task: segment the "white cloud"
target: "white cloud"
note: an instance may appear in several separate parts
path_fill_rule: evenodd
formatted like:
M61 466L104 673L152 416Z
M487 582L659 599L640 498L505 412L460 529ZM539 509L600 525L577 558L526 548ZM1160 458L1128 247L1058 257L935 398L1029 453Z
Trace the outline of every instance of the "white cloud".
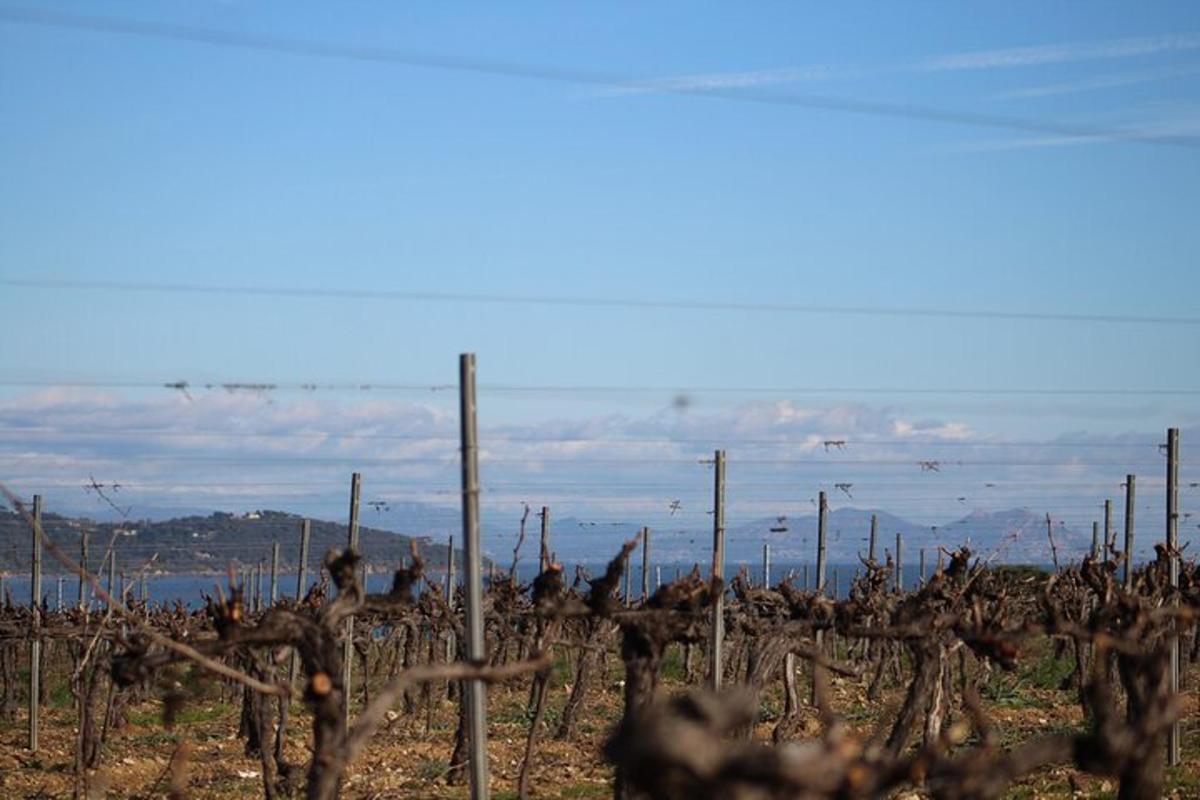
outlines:
M1084 519L1103 496L1117 497L1119 481L1128 470L1148 472L1146 502L1153 502L1160 457L1145 437L1099 438L1077 433L1055 442L1008 442L951 418L930 418L908 410L857 403L812 405L785 400L746 403L708 413L663 411L643 416L605 415L483 427L483 501L494 519L516 511L521 502L553 505L559 518L572 514L611 519L630 515L649 524L700 529L710 524L711 470L702 463L719 446L728 451L730 525L745 517L810 513L809 498L823 488L835 503L887 509L919 522L939 523L978 507L996 510L1028 504ZM21 494L45 493L49 508L101 516L106 507L82 489L91 474L104 483L121 482L119 503L134 506L133 515L169 508L240 510L272 507L332 518L343 517L348 475L355 468L365 473L365 500L418 501L454 507L458 493L457 416L452 406L286 394L270 397L218 392L197 394L192 403L172 394L129 396L75 390L37 393L0 401L0 478ZM853 500L838 492L837 483L853 485ZM678 498L683 510L669 517L668 505ZM937 461L937 471L923 470L921 462Z
M964 52L933 57L910 65L909 69L927 72L1012 68L1147 56L1200 49L1200 35L1187 33L1155 36L1135 37L1089 42L1064 43Z
M1185 67L1152 71L1137 72L1117 75L1107 75L1082 80L1052 83L1007 90L991 95L994 99L1007 100L1034 99L1068 94L1124 87L1200 74L1200 65L1190 65Z

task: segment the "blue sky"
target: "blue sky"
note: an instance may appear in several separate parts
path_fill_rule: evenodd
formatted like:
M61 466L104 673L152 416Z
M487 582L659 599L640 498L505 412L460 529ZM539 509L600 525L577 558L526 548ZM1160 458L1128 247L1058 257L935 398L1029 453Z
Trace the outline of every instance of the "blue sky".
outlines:
M0 11L0 278L201 284L1195 317L1200 173L1200 16L1194 3L551 4L53 3L40 10L421 56L535 68L551 75L609 75L606 85L209 45L16 21ZM682 424L670 406L676 389L794 387L1200 389L1192 373L1200 326L936 318L69 290L0 285L0 382L216 381L453 383L457 352L478 352L481 384L664 387L663 393L483 393L485 426L655 426L668 437ZM874 422L844 429L878 438L906 428L1012 441L1137 436L1152 444L1167 424L1198 425L1194 396L1090 397L692 391L689 418L736 451L738 423L785 407L818 415L859 408ZM330 392L311 397L279 392L240 423L251 431L310 401L352 416L372 408L402 428L411 414L452 412L453 398ZM1037 122L1046 132L809 109L790 100L817 97ZM154 403L195 415L196 400L87 386L55 397L121 409L130 425ZM0 398L21 419L66 420L45 410L47 387L7 386ZM31 476L20 461L0 467L14 482ZM1104 137L1075 137L1058 129L1108 132Z

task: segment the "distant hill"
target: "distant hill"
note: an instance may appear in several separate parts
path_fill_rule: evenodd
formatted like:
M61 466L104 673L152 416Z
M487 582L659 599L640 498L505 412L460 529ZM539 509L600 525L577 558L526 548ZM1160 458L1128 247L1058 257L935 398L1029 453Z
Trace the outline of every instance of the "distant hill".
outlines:
M299 561L301 517L283 512L267 510L240 515L221 513L156 521L101 522L46 513L42 523L49 537L74 559L79 557L81 532L89 532L89 566L97 570L110 538L115 537L118 569L134 570L153 558L152 571L168 573L223 573L231 563L249 566L262 561L269 565L273 543L280 542L281 571L294 571ZM419 552L432 569L445 569L447 544L366 527L360 527L360 549L371 568L391 569L410 554L410 541L416 540ZM0 570L22 573L30 568L31 534L23 518L12 512L4 511L0 513ZM316 569L329 549L344 547L348 538L346 524L312 519L308 569ZM48 552L43 557L44 570L50 575L61 570ZM455 549L455 560L461 565L461 550Z
M940 545L949 549L969 543L975 552L986 557L998 550L1000 562L1044 564L1052 562L1044 515L1023 508L996 512L978 511L936 527L915 523L882 510L845 507L829 511L827 518L827 557L830 563L857 563L858 554L867 555L871 516L877 517L877 557L883 559L885 552L894 553L896 534L902 534L905 563L915 565L923 548L931 569ZM815 560L818 518L815 513L783 519L768 516L726 528L726 562L759 564L763 543L770 543L775 562L810 562ZM600 561L612 556L620 542L636 534L641 525L623 522L581 522L571 517L554 523L551 543L561 560ZM657 530L659 536L652 538L653 561L704 564L711 558L711 528L678 529L669 527ZM1090 535L1055 523L1053 528L1060 561L1078 559L1090 546ZM522 556L536 556L536 542Z

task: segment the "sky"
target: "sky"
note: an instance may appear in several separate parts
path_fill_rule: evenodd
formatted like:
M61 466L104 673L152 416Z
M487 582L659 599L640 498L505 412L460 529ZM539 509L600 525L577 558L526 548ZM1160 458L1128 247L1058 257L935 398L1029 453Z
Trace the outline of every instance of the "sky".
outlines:
M660 514L676 498L702 523L710 478L699 459L725 446L741 515L800 513L816 490L932 524L971 509L1030 505L1085 525L1130 471L1145 474L1147 512L1161 519L1163 429L1183 427L1184 506L1197 505L1188 445L1200 430L1196 380L1200 159L1200 15L1194 3L448 4L212 2L0 3L0 480L26 494L41 490L64 508L107 508L82 482L123 483L128 507L288 505L307 514L342 514L345 477L357 467L378 497L456 503L457 354L478 353L486 506L506 515L526 500L596 517ZM204 389L228 382L276 388Z

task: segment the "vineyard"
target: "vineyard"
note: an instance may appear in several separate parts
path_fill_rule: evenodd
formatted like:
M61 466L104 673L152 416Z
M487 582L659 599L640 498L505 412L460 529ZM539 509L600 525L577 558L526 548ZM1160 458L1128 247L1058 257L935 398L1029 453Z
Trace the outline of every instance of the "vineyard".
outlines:
M86 574L103 607L53 611L6 603L0 623L0 672L6 753L1 786L5 797L453 797L466 795L473 739L468 700L472 686L490 685L487 715L492 786L498 797L795 798L1098 796L1149 798L1194 792L1198 776L1187 765L1167 770L1168 740L1191 701L1172 689L1172 648L1187 662L1197 658L1200 571L1162 543L1156 560L1132 571L1114 543L1052 573L990 566L966 547L944 553L923 586L907 593L896 588L892 554L867 554L845 600L796 586L791 575L770 586L739 573L728 584L699 569L636 597L627 573L639 541L622 544L602 575L566 574L543 547L541 573L527 586L516 581L516 569L493 576L483 597L487 658L467 659L463 593L448 588L414 551L386 594L365 594L354 549L328 552L319 585L304 596L259 605L235 576L197 611L136 601L132 585L117 599ZM39 707L44 745L37 753L23 752L30 706ZM28 696L28 664L40 674L36 703ZM12 497L35 529L39 520Z

